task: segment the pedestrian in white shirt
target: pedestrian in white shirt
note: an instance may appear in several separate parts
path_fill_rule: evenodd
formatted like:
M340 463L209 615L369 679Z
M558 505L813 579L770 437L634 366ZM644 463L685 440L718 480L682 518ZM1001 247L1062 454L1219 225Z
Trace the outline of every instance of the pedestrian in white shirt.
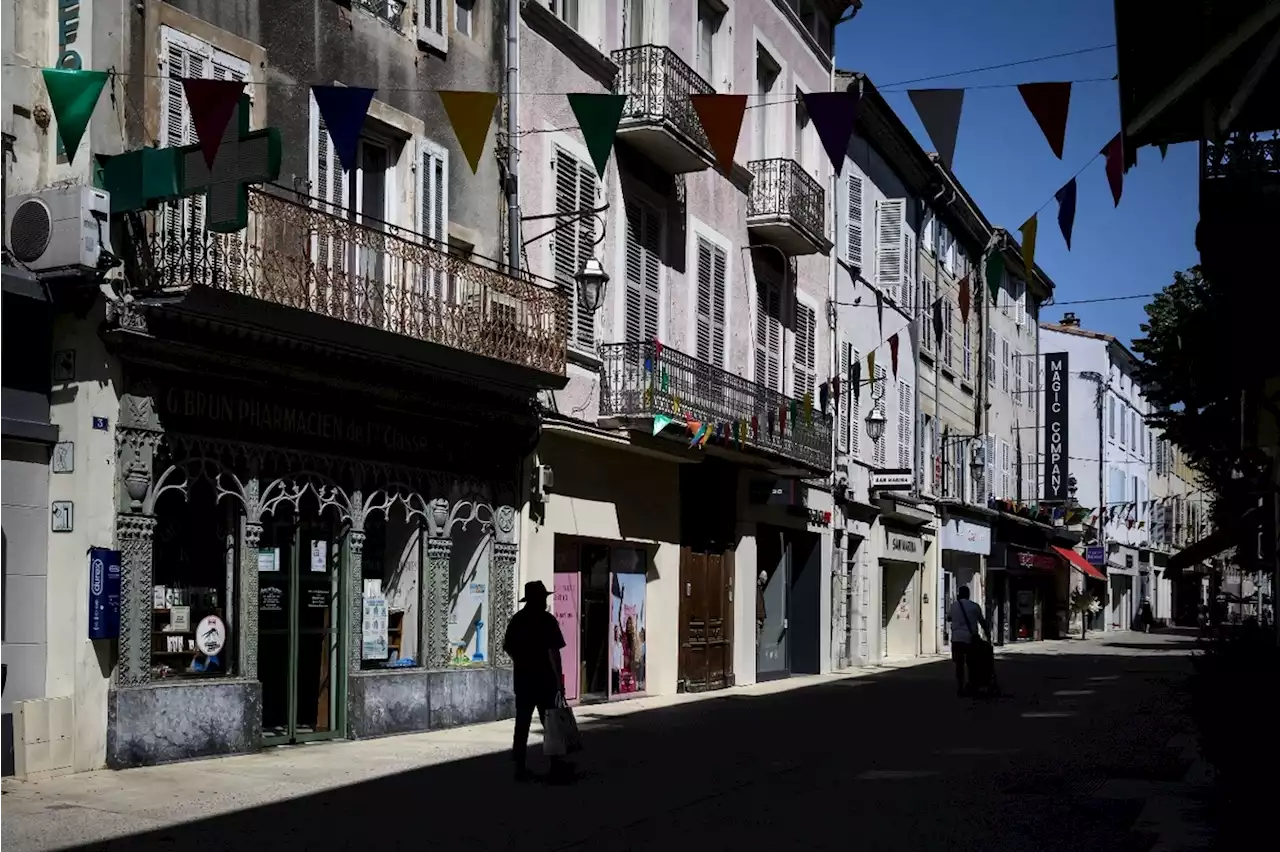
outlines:
M973 643L983 640L979 628L989 637L990 631L985 617L980 606L970 599L970 590L966 585L957 590L957 598L950 607L949 618L951 625L951 641L952 657L955 667L958 694L963 695L965 691L965 679L966 663L970 662Z

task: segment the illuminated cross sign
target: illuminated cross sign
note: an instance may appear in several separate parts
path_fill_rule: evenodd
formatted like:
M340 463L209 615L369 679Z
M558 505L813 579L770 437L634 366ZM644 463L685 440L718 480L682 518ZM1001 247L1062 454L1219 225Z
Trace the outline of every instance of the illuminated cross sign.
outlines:
M112 194L111 213L130 212L152 208L156 203L205 194L205 229L226 234L242 230L248 225L248 185L277 180L280 171L282 146L279 128L270 128L249 132L250 102L247 96L240 99L236 112L228 123L211 169L206 163L199 144L161 149L145 148L104 159L102 186Z

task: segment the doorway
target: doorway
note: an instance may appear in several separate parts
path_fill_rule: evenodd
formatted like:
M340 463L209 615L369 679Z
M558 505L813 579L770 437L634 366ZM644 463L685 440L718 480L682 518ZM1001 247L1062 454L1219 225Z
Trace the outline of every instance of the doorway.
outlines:
M681 550L680 573L681 577L679 681L683 691L696 692L725 688L732 684L733 615L732 610L734 565L732 551L711 553L696 552L684 546Z
M883 585L882 606L883 616L882 627L884 643L884 656L888 658L913 657L919 653L918 564L882 560Z
M757 681L764 681L788 676L790 669L788 641L791 566L790 553L781 530L761 525L757 542L758 564L756 599L757 641Z
M341 567L344 537L336 523L326 519L294 517L265 524L258 551L259 621L258 677L262 685L262 725L264 742L269 745L324 739L340 736L340 686L345 680L341 594Z

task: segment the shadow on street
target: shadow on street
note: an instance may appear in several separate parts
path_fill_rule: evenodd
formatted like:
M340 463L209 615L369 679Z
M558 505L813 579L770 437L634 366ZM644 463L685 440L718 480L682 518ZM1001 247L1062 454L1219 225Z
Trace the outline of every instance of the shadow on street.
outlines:
M582 777L572 786L515 783L506 753L461 760L80 848L129 852L148 850L460 850L839 849L904 850L955 849L1122 852L1149 848L1153 839L1130 831L1143 803L1135 794L1108 795L1108 782L1177 780L1186 767L1169 740L1187 727L1183 683L1190 670L1190 659L1137 645L1147 654L1004 654L996 660L1006 697L993 700L957 698L948 661L775 694L754 695L732 691L705 701L611 717L578 709L586 749L576 757ZM532 769L546 768L537 745L531 746Z

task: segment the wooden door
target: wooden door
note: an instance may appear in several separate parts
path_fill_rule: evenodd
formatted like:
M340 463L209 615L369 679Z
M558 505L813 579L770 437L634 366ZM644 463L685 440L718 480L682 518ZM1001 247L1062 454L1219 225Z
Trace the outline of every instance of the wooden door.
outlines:
M681 553L681 580L679 680L684 691L694 692L723 688L732 684L732 650L733 628L732 604L733 565L732 552L710 553L695 552L686 546Z

